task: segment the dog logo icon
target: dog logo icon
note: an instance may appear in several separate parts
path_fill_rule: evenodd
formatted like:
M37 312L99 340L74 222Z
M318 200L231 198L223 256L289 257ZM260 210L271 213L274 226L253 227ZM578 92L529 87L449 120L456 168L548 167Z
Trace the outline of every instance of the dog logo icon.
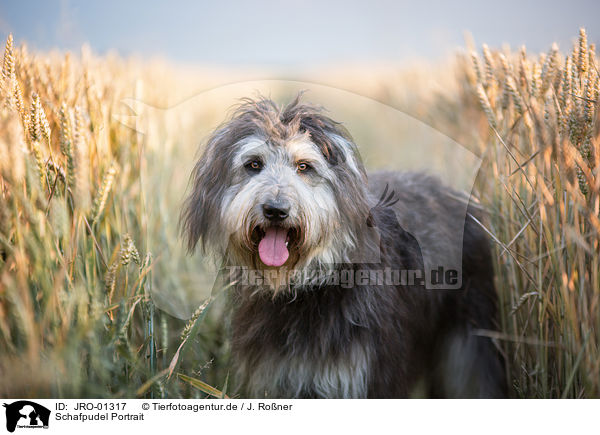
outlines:
M31 401L21 400L23 401L17 401L10 404L2 404L6 409L6 427L9 432L14 432L16 428L48 428L50 415L51 411L43 406Z

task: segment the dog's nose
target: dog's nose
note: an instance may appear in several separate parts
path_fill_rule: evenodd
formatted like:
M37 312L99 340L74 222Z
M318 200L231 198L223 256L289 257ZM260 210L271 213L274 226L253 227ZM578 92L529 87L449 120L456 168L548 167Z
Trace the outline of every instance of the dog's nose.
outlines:
M268 201L263 204L263 214L265 218L271 221L276 222L285 220L289 214L290 207L288 203L283 201Z

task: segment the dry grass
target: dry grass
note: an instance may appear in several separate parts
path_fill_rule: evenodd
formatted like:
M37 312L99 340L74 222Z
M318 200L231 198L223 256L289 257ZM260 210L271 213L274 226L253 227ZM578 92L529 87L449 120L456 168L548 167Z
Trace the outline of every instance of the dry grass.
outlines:
M0 95L0 344L0 394L5 396L124 397L146 396L179 397L221 396L228 388L228 344L217 301L196 311L189 322L176 318L188 318L209 292L212 282L193 260L186 258L175 233L180 199L173 186L184 188L194 147L222 116L222 108L187 110L171 113L151 110L144 114L145 135L122 123L124 97L140 99L167 108L174 92L186 94L179 78L164 67L107 56L98 58L84 50L81 56L29 53L25 47L14 48L9 38L4 57ZM503 345L514 397L600 397L599 262L600 136L597 128L598 72L594 48L588 46L583 32L572 53L565 56L556 48L540 56L483 49L482 53L459 57L452 67L448 66L439 74L456 79L456 85L439 95L424 91L423 84L390 75L364 92L416 115L428 113L426 121L485 156L475 191L490 214L485 227L494 239L502 328L494 337ZM192 299L186 308L174 301Z
M463 104L473 104L476 97L488 123L479 131L485 163L479 178L479 193L489 212L489 231L495 241L495 257L497 261L497 286L501 297L503 341L515 397L598 397L600 393L600 310L599 212L600 190L600 138L597 129L599 77L594 47L587 44L583 28L572 52L562 56L555 45L547 54L528 56L524 47L517 53L492 51L484 45L481 58L475 51L463 65Z
M155 245L157 257L172 250L177 238L159 229L163 223L159 218L150 223L146 200L161 208L174 209L177 205L143 179L143 167L148 164L144 137L117 120L114 115L121 112L120 103L146 74L142 70L117 59L97 59L85 52L80 60L48 54L39 58L28 53L25 47L15 49L9 36L4 57L0 120L0 294L0 373L0 393L4 396L115 396L132 397L149 394L173 397L206 395L193 383L180 381L176 373L197 375L200 369L190 361L206 361L222 356L218 323L202 332L196 329L194 337L206 335L194 348L194 354L187 364L173 361L173 374L167 370L180 343L179 334L186 323L156 309L151 296L153 284L179 288L179 278L185 275L185 264L158 280L152 276L158 267L149 247Z

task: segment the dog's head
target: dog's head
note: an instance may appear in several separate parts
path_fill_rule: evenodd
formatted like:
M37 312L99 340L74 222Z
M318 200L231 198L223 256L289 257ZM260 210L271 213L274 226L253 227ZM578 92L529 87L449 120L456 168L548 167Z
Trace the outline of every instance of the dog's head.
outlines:
M320 108L301 103L299 96L282 109L269 99L244 99L231 118L214 132L193 171L190 190L181 217L182 231L191 252L200 241L201 246L226 259L227 265L244 266L257 269L321 267L326 264L344 262L355 245L358 227L365 222L369 213L366 189L366 173L355 145L346 129L325 115Z

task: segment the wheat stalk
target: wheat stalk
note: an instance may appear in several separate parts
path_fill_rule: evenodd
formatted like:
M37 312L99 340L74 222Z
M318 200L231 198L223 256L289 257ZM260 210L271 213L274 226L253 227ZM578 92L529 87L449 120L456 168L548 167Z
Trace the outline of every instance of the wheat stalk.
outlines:
M75 169L75 161L73 153L73 146L70 124L68 117L66 104L63 103L59 112L60 122L60 140L61 152L67 158L68 184L69 188L73 191L75 191L75 184L76 180Z
M113 165L111 165L103 177L101 185L98 191L93 203L92 214L92 221L94 224L97 223L103 212L110 192L113 184L116 172L116 167Z

